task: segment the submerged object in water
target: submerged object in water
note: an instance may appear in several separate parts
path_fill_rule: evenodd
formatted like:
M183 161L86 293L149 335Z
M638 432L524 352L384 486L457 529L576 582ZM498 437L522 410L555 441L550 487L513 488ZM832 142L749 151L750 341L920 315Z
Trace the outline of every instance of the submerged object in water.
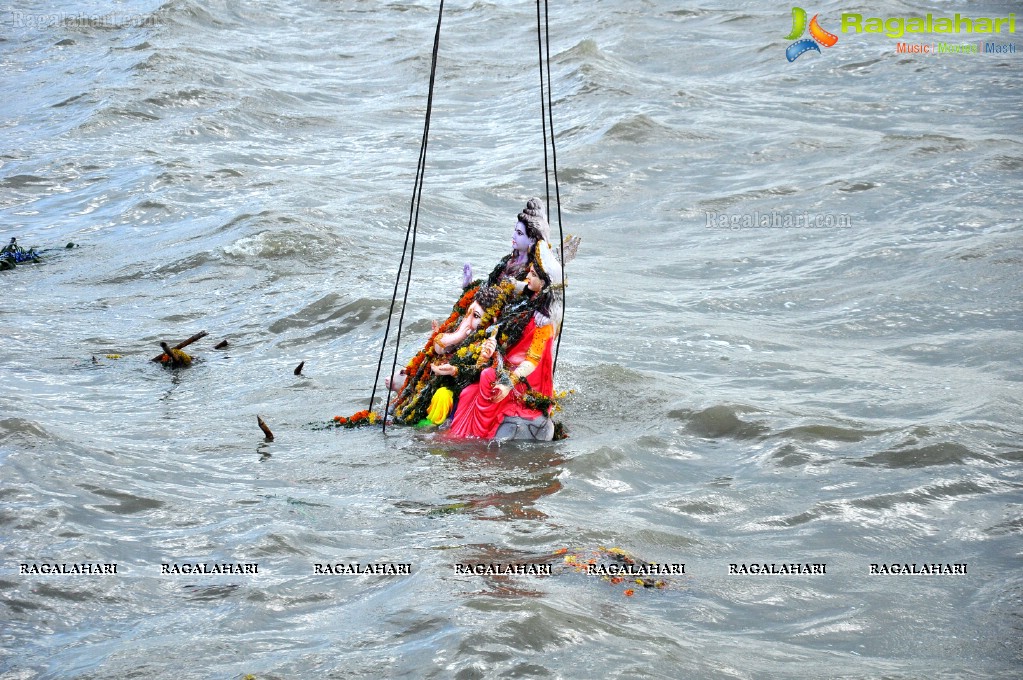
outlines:
M192 357L180 349L172 348L165 341L160 343L165 353L161 356L160 360L163 365L172 368L181 368L190 366L192 362Z
M12 237L9 244L0 251L0 269L10 269L21 263L38 261L40 257L39 253L32 247L27 250L16 244L16 238Z
M207 331L203 330L169 349L176 350L180 350L198 340L208 335ZM167 347L165 343L161 342L161 347L164 348L164 353L156 356L151 359L152 362L158 362L165 363L171 355L167 350ZM180 353L187 357L189 355L182 353ZM189 362L192 360L189 356Z

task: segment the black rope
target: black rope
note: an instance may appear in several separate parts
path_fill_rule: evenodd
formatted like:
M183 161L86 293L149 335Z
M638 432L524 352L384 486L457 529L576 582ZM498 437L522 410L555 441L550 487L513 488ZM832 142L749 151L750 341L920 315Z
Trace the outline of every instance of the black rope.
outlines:
M544 96L545 88L544 59L544 48L542 36L541 21L541 11L540 0L537 0L536 6L537 10L537 35L539 75L540 75L540 91L541 119L543 131L544 157L544 167L546 194L546 201L545 205L550 209L550 184L548 164L547 138L547 121Z
M407 255L408 267L402 304L397 327L391 373L392 378L397 367L404 316L411 282L421 200L425 174L425 165L428 143L443 11L443 0L441 0L439 9L433 49L426 114L408 224L401 258L399 264L368 409L372 411L377 385L379 381L399 288ZM547 0L544 0L543 13L541 17L540 0L537 0L537 27L540 82L541 118L543 131L546 198L549 215L551 202L549 157L553 168L559 237L563 249L564 242L553 118L553 105L550 88L549 14ZM556 370L558 353L560 349L561 335L559 331L551 374ZM384 401L384 411L382 420L382 431L386 432L388 396ZM561 251L561 274L564 283L564 255ZM548 152L548 125L550 130L550 152ZM546 75L544 70L546 49Z
M407 251L408 255L408 269L403 300L396 333L394 356L391 371L392 380L397 366L402 326L412 275L412 269L423 185L435 82L444 1L441 0L439 9L432 55L430 79L424 127L411 205L408 225L401 260L400 260L376 373L368 409L372 410L375 399L376 386L379 380L401 277ZM386 432L388 396L384 400L384 411L382 415L382 432ZM408 248L411 234L411 249Z
M550 211L550 180L547 162L548 158L547 139L549 123L552 164L553 168L559 237L558 241L561 245L560 262L563 285L565 283L564 260L565 256L560 197L560 190L557 171L557 161L553 117L553 105L551 93L549 22L548 0L543 1L543 29L541 33L541 21L540 0L537 0L537 26L541 98L541 116L543 124L545 175L548 215ZM552 376L556 370L561 341L561 334L559 331L555 349L552 368ZM566 304L565 287L562 287L562 326ZM544 74L546 52L546 88ZM546 89L546 103L544 99Z

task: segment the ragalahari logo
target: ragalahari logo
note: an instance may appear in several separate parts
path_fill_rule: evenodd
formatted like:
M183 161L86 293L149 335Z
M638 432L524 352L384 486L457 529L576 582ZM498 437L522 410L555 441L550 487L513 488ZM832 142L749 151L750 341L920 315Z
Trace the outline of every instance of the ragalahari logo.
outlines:
M818 22L818 15L814 15L810 21L808 28L811 38L799 39L807 29L807 14L805 10L799 7L792 7L792 31L786 36L786 40L797 40L786 49L786 58L790 63L807 51L814 50L820 53L821 51L818 44L828 47L834 46L838 42L838 37L822 28Z

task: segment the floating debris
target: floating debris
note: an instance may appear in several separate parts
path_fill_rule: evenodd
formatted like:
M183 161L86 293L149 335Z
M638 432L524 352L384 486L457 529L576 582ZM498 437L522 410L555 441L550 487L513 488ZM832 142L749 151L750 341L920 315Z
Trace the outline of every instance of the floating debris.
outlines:
M18 245L15 237L12 237L8 245L0 250L0 270L14 269L19 264L43 262L43 253L59 250L56 248L47 248L40 250L34 247L27 249L27 250ZM63 249L67 250L79 247L78 244L69 241Z
M336 416L318 429L339 428L353 428L371 425L374 425L380 421L381 417L379 413L366 410L362 410L348 417L340 416Z
M194 335L170 349L176 350L180 350L209 334L204 330ZM169 356L165 350L163 354L153 357L150 361L164 363L168 360ZM165 343L161 342L161 347L165 346Z
M263 419L257 414L257 423L260 428L264 434L266 441L270 442L274 441L274 436L272 432Z
M172 368L182 368L190 366L192 362L192 357L179 349L170 347L166 342L161 342L164 353L160 358L161 363Z
M224 349L228 347L228 340L224 339L226 340L223 340L219 343L214 346L214 349Z
M298 376L301 375L303 367L304 367L304 361L302 361L294 370L294 375Z
M18 264L36 262L40 260L40 255L34 248L24 249L16 243L16 238L12 237L8 245L3 248L0 252L0 270L12 269Z
M634 586L640 586L647 589L663 589L670 586L672 576L685 576L685 564L660 564L647 562L634 556L621 548L599 546L596 550L584 551L571 551L567 548L562 548L555 551L553 555L561 557L565 566L578 572L598 577L614 586L625 585L624 595L629 598L636 594ZM663 579L658 576L668 577Z

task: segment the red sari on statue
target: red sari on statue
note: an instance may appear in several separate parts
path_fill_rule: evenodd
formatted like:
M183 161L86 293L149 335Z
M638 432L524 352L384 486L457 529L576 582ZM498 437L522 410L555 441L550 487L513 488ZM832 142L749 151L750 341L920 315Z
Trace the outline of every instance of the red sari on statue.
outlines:
M512 416L534 419L546 414L523 406L521 398L528 388L548 397L553 396L553 362L551 329L549 325L538 330L534 316L527 325L520 340L504 356L506 370L513 371L526 359L534 339L543 342L542 353L533 348L535 353L540 353L541 358L535 369L510 392L506 398L496 403L491 401L496 372L492 366L482 372L479 382L462 390L448 435L455 438L475 438L493 439L504 418Z

